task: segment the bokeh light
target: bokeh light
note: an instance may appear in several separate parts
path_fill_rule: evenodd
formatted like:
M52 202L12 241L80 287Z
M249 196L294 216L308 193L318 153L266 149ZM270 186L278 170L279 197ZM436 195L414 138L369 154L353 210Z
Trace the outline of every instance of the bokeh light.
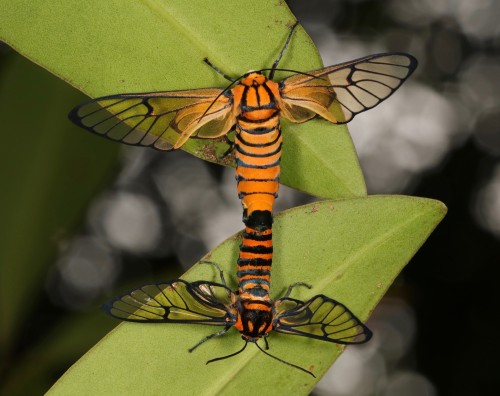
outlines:
M121 190L102 198L92 207L89 213L89 221L100 237L108 241L108 243L116 249L137 254L145 254L153 251L160 242L162 230L160 211L153 201L147 196L142 194L122 191Z
M56 274L52 273L47 288L52 301L57 305L74 308L79 308L91 302L109 288L117 278L121 267L120 259L113 252L101 239L90 236L80 236L72 239L68 246L64 247L61 255L56 264Z
M478 192L475 204L475 211L477 218L481 225L491 232L500 239L500 165L497 165L492 176L484 186Z

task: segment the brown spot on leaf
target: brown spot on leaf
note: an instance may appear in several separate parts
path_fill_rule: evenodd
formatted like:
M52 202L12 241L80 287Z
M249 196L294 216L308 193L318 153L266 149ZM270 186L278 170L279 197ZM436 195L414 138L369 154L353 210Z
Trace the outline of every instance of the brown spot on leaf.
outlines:
M310 213L315 213L319 211L319 205L316 203L314 203L311 208Z

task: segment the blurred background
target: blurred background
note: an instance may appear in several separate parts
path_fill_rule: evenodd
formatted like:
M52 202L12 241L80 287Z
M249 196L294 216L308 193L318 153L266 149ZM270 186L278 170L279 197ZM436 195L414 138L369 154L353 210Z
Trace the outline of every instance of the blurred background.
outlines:
M497 395L499 386L497 358L500 352L497 338L494 263L500 264L500 24L500 2L493 0L307 0L288 0L288 4L318 46L326 66L374 53L388 51L410 52L420 60L418 70L388 102L360 116L349 124L371 194L406 194L439 199L449 207L448 215L393 285L368 322L376 337L368 344L347 350L314 391L315 395L352 396ZM145 282L177 277L209 250L241 228L241 207L235 191L234 170L209 164L180 151L168 154L126 147L96 137L70 124L65 117L70 108L86 98L80 93L0 43L0 117L3 133L0 157L0 395L28 395L44 393L58 377L116 324L100 312L98 306L116 293ZM277 211L309 202L314 198L282 186Z

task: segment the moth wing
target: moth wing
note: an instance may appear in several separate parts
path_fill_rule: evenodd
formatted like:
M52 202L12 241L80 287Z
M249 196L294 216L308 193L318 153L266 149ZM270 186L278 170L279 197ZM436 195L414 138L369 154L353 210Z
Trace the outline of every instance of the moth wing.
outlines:
M357 344L366 342L371 338L372 334L370 330L350 311L342 304L330 298L323 295L318 295L305 302L286 298L276 301L276 315L273 322L273 329L278 332L294 335L302 336L340 344Z
M344 63L320 69L303 74L297 74L285 79L281 83L281 97L283 105L283 116L293 122L304 122L318 115L334 123L340 124L348 122L356 115L374 107L387 98L411 75L417 66L417 61L412 55L401 53L386 53L372 55Z
M233 315L230 307L226 304L226 300L219 301L216 296L233 293L224 286L210 283L209 289L213 290L211 294L204 293L203 282L196 282L200 284L195 288L188 282L179 279L162 283L145 285L139 288L130 291L110 301L101 308L112 317L126 321L141 322L186 323L227 326L233 322Z
M212 138L224 135L230 131L235 121L232 112L232 102L230 97L222 94L222 90L209 88L179 91L113 95L91 100L76 107L69 114L69 119L79 126L92 132L126 144L140 146L150 146L160 150L178 149L189 137Z

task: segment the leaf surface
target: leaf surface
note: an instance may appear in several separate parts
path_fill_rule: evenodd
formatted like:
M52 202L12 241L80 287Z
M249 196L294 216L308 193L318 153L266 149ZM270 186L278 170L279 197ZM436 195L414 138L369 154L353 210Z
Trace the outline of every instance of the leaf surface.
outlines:
M214 327L198 325L125 323L119 325L72 367L51 389L49 395L86 394L159 394L234 395L250 395L272 393L278 395L307 395L343 350L342 346L306 338L274 333L269 336L270 352L283 359L313 371L317 379L265 356L252 344L243 353L230 359L205 365L207 360L234 352L243 346L238 331L232 329L225 335L209 341L190 354L186 351L205 336L219 330ZM419 248L446 213L446 208L440 201L402 196L374 196L359 199L320 202L288 210L276 216L274 228L275 258L273 262L272 295L278 299L290 284L301 281L314 285L310 291L304 288L294 291L292 297L304 300L318 294L324 294L343 303L364 322L394 279ZM238 235L227 240L211 252L206 258L219 263L224 269L232 287L236 287L234 275L240 239ZM187 280L219 280L214 268L207 265L196 265L184 275Z

